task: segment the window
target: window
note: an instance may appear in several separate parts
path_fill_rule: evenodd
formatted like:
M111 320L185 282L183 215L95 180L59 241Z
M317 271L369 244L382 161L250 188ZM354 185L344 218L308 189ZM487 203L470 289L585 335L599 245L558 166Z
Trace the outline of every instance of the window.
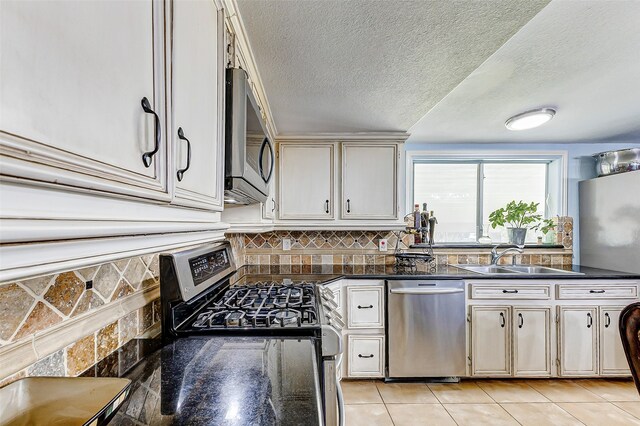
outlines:
M562 213L559 209L564 192L562 187L561 158L556 157L536 158L523 158L519 157L490 159L462 158L427 158L420 156L414 156L409 159L413 162L411 181L413 205L427 203L428 209L433 211L438 221L435 234L435 242L476 242L480 236L489 236L493 242L504 242L508 240L506 230L502 226L492 230L488 217L491 212L505 205L512 200L539 203L539 213L548 218ZM535 242L538 235L536 232L527 232L527 242Z

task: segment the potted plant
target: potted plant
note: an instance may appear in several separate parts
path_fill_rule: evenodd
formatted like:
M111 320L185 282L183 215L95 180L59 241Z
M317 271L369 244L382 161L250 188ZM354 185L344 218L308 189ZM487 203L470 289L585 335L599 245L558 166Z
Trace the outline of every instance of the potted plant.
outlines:
M525 243L527 229L540 230L543 234L556 227L551 219L545 219L538 211L539 203L526 203L522 201L516 202L515 200L510 202L506 206L493 211L489 216L489 221L493 229L499 226L506 226L510 243L521 246Z

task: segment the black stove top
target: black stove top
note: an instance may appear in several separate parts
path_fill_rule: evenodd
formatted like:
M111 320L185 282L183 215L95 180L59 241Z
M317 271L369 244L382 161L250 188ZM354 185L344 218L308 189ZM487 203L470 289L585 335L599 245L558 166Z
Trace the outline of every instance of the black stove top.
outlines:
M307 283L291 283L257 282L252 284L234 285L228 288L220 297L210 301L201 308L189 328L200 331L240 328L260 329L269 328L289 328L318 327L315 285Z

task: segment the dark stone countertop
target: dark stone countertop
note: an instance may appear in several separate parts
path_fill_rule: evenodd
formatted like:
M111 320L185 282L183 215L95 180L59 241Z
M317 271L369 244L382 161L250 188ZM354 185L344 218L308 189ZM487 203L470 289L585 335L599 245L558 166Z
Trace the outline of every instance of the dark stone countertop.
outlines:
M231 282L241 281L250 282L273 280L280 280L284 278L320 283L328 283L342 278L353 279L492 279L543 279L566 280L599 279L640 279L640 274L629 273L600 269L577 265L551 265L552 268L582 273L580 274L555 274L551 273L541 274L527 274L521 273L488 275L469 271L449 265L437 265L434 269L426 270L397 269L393 266L379 265L303 265L295 273L291 267L287 268L280 265L246 265L238 269Z
M118 425L284 425L321 425L320 393L315 345L313 339L202 336L181 338L169 343L162 343L160 339L137 339L130 342L118 351L85 372L83 376L122 376L132 380L131 394L109 424ZM127 360L137 360L137 364L125 372Z

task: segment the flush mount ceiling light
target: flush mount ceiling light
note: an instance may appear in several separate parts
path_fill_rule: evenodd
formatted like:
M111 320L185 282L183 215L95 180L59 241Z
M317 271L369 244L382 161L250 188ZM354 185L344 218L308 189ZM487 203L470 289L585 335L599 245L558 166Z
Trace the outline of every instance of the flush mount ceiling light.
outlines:
M549 121L554 117L556 110L551 108L542 108L539 109L528 111L514 116L508 119L505 123L507 129L515 131L525 130L537 127Z

